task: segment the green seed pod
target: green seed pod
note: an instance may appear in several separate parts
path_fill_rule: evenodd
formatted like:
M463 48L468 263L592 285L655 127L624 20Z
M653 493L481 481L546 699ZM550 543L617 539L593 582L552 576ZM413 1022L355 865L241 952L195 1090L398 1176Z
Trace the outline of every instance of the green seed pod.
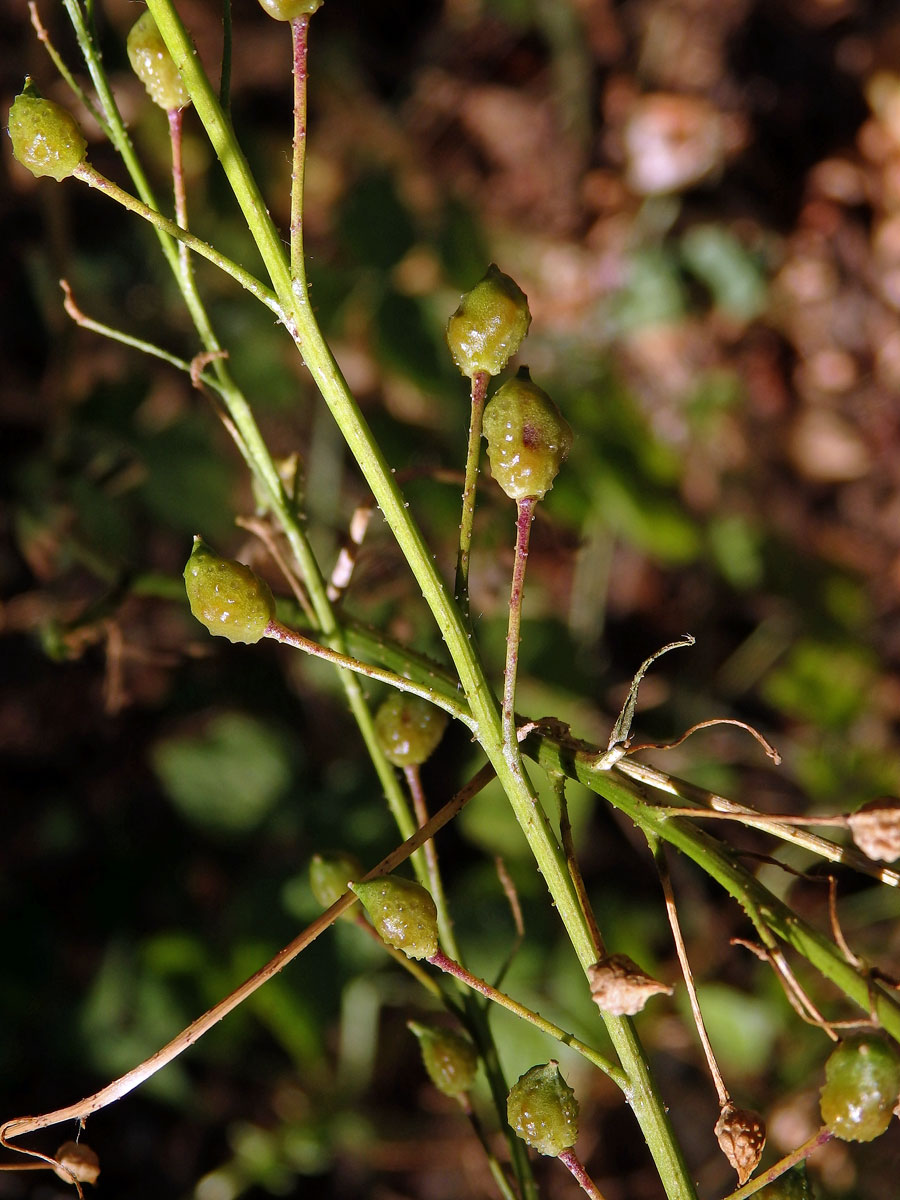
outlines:
M577 1136L579 1106L572 1090L559 1073L557 1061L551 1060L548 1064L534 1067L521 1076L509 1092L507 1110L509 1124L520 1138L541 1154L555 1156L574 1146Z
M824 1123L838 1138L861 1142L873 1140L887 1130L900 1090L900 1053L895 1045L878 1034L862 1033L844 1039L831 1054L825 1065L826 1082L820 1093L820 1108Z
M509 360L518 350L527 333L531 319L526 296L512 279L491 263L485 275L474 288L462 296L459 307L449 319L446 336L453 359L462 374L472 379L481 370L493 376L503 371Z
M813 1191L807 1175L805 1164L801 1163L758 1191L756 1195L757 1200L815 1200Z
M380 705L375 716L375 729L378 740L387 759L395 766L402 767L421 764L430 756L439 743L448 722L448 714L429 702L415 695L395 691Z
M219 558L199 537L195 537L193 550L184 570L185 584L192 614L214 635L227 637L230 641L253 644L261 639L275 614L275 603L269 586L248 567L236 561Z
M438 935L436 907L430 894L418 883L399 876L390 875L373 880L350 885L366 909L377 932L389 946L401 950L410 958L419 959L432 957L438 950Z
M68 177L86 160L87 144L74 117L63 107L38 95L30 80L26 79L25 89L15 99L9 111L8 126L14 157L36 177L47 176L59 181Z
M468 1037L440 1026L426 1025L413 1021L407 1021L408 1027L418 1040L425 1068L432 1082L443 1094L453 1097L469 1091L473 1085L478 1063L477 1051Z
M356 856L341 851L323 854L315 854L311 860L309 876L312 893L323 909L329 908L348 890L349 881L363 874L362 866Z
M284 21L290 21L300 16L312 14L321 6L323 0L259 0L261 6L267 14L275 20Z
M159 31L152 13L148 9L138 19L129 32L127 39L127 54L133 70L145 88L152 101L161 108L167 110L180 109L190 104L190 97L179 72Z
M541 499L552 486L557 473L572 445L572 431L549 396L530 380L526 370L501 386L485 408L483 426L493 476L510 498L518 501L529 497Z

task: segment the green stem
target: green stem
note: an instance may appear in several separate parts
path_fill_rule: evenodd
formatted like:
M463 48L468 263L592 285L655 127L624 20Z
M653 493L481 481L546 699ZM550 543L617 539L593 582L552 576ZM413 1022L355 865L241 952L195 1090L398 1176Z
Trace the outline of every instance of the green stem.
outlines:
M307 286L303 245L303 209L307 131L307 65L309 14L305 14L290 20L293 56L293 109L294 117L290 223L290 262L291 276L305 291Z
M470 715L459 701L452 701L435 689L421 685L392 672L351 657L322 645L272 619L266 628L264 636L283 644L288 645L329 662L336 666L378 681L426 700L443 709L471 729L473 723Z
M441 942L448 954L458 960L460 955L456 941L439 865L435 843L433 839L425 843L423 848L429 879L429 890L436 907L438 925ZM411 764L404 767L404 773L413 803L413 808L419 827L426 825L429 818L426 796L422 785L421 774L418 764Z
M573 1149L562 1151L556 1158L569 1170L573 1177L585 1193L593 1200L604 1200L603 1196L583 1165L575 1154Z
M516 544L509 607L508 631L501 720L504 752L511 769L518 775L524 775L515 722L515 701L524 589L531 526L537 501L536 497L526 497L517 501Z
M73 175L89 186L104 193L123 207L141 217L159 230L174 238L212 263L226 273L274 312L282 322L285 316L277 297L255 277L207 243L189 233L154 209L149 207L101 174L86 162L76 168ZM180 276L180 263L177 270Z
M470 972L443 952L439 951L426 960L433 965L512 1013L554 1039L576 1051L606 1074L626 1093L629 1088L629 1080L626 1074L598 1051L566 1031Z
M585 972L594 962L592 939L570 879L563 854L544 811L523 771L517 773L506 760L497 702L470 639L464 619L437 570L435 562L391 472L317 325L306 291L300 286L294 287L282 243L247 164L171 0L148 0L150 10L186 85L266 265L276 294L291 314L292 335L318 387L332 413L421 590L444 637L475 722L474 731L511 804ZM629 1098L670 1200L694 1200L696 1194L662 1100L657 1091L644 1053L628 1018L603 1017L630 1083Z
M484 409L489 376L486 371L478 371L471 380L471 409L459 538L459 545L454 590L455 597L467 621L471 624L470 611L469 582L470 552L473 532L477 485L477 480Z

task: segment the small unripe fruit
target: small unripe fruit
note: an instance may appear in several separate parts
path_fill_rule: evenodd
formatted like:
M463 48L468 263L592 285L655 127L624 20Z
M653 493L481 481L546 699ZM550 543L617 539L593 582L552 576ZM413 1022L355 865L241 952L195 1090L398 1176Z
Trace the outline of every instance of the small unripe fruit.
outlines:
M290 21L298 17L311 14L318 10L324 0L259 0L260 5L269 16L280 21Z
M152 101L165 110L180 109L190 104L190 97L172 57L158 29L152 13L147 9L132 26L127 38L127 54L133 70L144 86Z
M548 1064L531 1068L513 1086L508 1095L507 1114L509 1123L518 1136L539 1153L555 1157L572 1147L577 1139L579 1106L572 1090L559 1073L557 1061L551 1060Z
M454 361L462 374L470 378L482 370L493 376L503 371L509 360L518 350L527 333L531 319L526 296L513 280L492 263L482 280L463 296L455 313L449 319L446 336Z
M341 851L322 854L315 854L311 860L309 873L310 885L313 895L323 909L329 908L348 891L350 881L363 874L362 865L356 856ZM342 914L349 916L353 914Z
M559 469L569 452L572 442L572 431L549 396L532 382L525 371L520 373L516 378L505 383L489 401L484 412L483 429L487 444L492 474L508 496L517 501L527 498L541 499L552 486Z
M448 722L448 716L444 711L420 697L406 693L395 691L380 705L375 716L375 729L377 737L386 758L397 767L420 765L431 755L440 741Z
M900 1053L895 1045L878 1034L862 1033L847 1038L840 1043L827 1060L825 1068L826 1082L820 1093L820 1106L823 1122L840 1139L864 1142L873 1140L887 1130L900 1090Z
M388 875L374 880L350 884L367 911L377 932L388 945L403 952L411 959L431 958L438 950L438 932L436 907L430 894L418 883L399 876Z
M275 603L269 586L248 567L236 561L219 558L198 536L184 571L185 584L192 614L214 635L223 636L234 642L253 644L261 639L275 614Z
M14 157L36 177L50 177L58 181L69 177L85 160L87 153L87 143L74 117L62 106L39 96L31 85L30 80L26 80L25 90L15 98L9 113L8 126Z
M477 1052L472 1042L461 1034L442 1027L422 1024L414 1021L407 1021L408 1027L418 1040L425 1068L433 1084L444 1094L451 1097L460 1095L470 1090L474 1083L478 1062Z

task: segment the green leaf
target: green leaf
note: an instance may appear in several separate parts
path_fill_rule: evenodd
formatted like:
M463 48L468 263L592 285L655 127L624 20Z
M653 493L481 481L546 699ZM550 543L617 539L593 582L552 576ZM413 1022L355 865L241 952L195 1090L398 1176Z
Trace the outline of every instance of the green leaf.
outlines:
M256 719L237 713L227 713L212 719L201 734L168 738L158 743L153 752L153 765L171 801L185 819L212 832L235 834L249 831L258 826L283 796L290 782L291 772L287 750L281 738Z

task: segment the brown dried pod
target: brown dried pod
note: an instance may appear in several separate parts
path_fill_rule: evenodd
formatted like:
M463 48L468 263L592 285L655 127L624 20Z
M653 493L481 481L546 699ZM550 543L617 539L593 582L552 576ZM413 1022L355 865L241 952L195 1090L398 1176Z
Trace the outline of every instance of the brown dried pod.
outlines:
M747 1181L759 1162L766 1142L766 1124L759 1114L751 1110L739 1109L729 1102L722 1107L714 1130L721 1150L738 1175L739 1186Z
M651 996L658 994L672 995L674 989L650 977L626 954L612 954L604 957L587 970L593 1000L601 1010L614 1016L633 1015L641 1011Z
M900 799L892 797L882 797L869 802L847 818L854 842L869 859L891 862L900 857Z
M58 1164L53 1171L60 1179L69 1184L75 1179L80 1183L95 1184L100 1173L99 1159L94 1150L84 1142L67 1141L58 1148L55 1155Z

